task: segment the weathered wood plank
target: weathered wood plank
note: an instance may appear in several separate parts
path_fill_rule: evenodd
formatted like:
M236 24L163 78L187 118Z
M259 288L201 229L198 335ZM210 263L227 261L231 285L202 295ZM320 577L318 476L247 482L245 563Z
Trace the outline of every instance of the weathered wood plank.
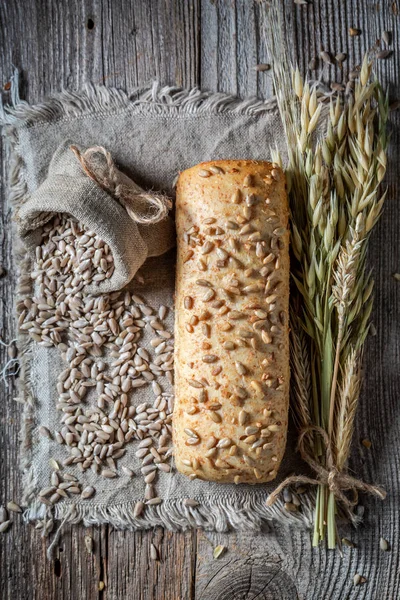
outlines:
M399 593L399 585L391 566L399 560L398 493L398 454L391 450L400 425L396 409L395 390L399 388L392 365L398 361L400 336L393 315L398 314L399 287L390 275L399 269L399 212L396 196L396 153L399 149L398 114L392 114L393 127L391 153L392 159L388 175L388 202L382 221L372 239L370 262L377 280L374 319L379 334L369 340L366 355L364 388L359 410L351 466L365 481L378 481L389 489L389 496L385 504L365 497L366 514L364 526L357 531L347 533L357 544L357 549L344 548L342 559L338 553L311 548L308 534L283 530L275 525L264 535L242 534L199 534L198 539L198 564L196 582L196 598L211 600L230 581L240 590L249 580L249 568L259 561L265 568L265 574L259 573L258 578L268 582L271 561L279 560L280 568L277 579L284 573L290 577L300 598L364 598L373 599L386 595L395 599ZM307 72L309 60L325 49L333 55L341 51L349 55L342 71L346 73L361 63L364 53L375 44L385 30L392 30L394 40L398 40L399 18L391 2L381 3L351 0L345 3L322 0L302 7L291 2L282 3L282 17L287 39L302 72ZM223 48L224 62L206 49L207 39L202 31L202 62L214 87L220 86L227 91L244 90L248 82L237 68L238 57L233 36L226 33L233 21L233 10L226 19L221 3L226 11L226 3L217 1L202 7L202 26L224 35L224 43L231 45ZM393 97L399 97L400 88L397 63L400 58L396 55L387 60L377 62L377 72L385 84L390 82ZM259 598L285 598L287 590L283 584L279 592L272 586L262 591L257 590ZM324 81L341 81L342 73L337 65L324 67ZM235 27L251 36L246 18L239 22L241 2L236 2ZM219 543L229 547L223 558L216 562L212 557L212 549ZM352 577L357 572L365 576L368 582L355 590ZM388 554L379 549L380 535L390 540L391 550ZM367 436L374 444L369 452L358 441ZM350 37L348 31L350 26L362 29L361 37ZM235 596L230 587L230 597L253 597L251 593ZM227 70L230 74L231 87L228 89ZM264 62L269 58L259 50ZM241 557L246 561L241 573ZM268 72L258 77L268 79ZM209 66L213 59L214 70ZM309 74L315 78L316 71Z
M147 85L155 78L165 84L192 86L197 82L199 62L198 3L173 0L165 3L149 2L123 3L123 8L117 3L109 3L106 18L103 13L99 25L103 40L102 50L104 57L104 84L131 89L137 85ZM163 531L131 533L109 530L108 535L106 583L105 597L114 598L132 597L139 600L150 598L191 598L192 561L192 550L195 545L195 532L173 535ZM149 559L149 550L152 540L159 550L160 562L154 562Z
M257 94L257 73L253 70L258 62L256 39L256 12L251 2L234 2L202 0L201 9L201 24L202 28L201 43L201 84L203 88L235 94L239 96L252 96Z
M293 600L299 596L296 581L287 565L288 561L277 539L269 531L262 534L246 532L240 533L220 534L205 532L199 532L198 537L198 554L199 560L196 575L196 600L222 600L226 598L237 600L241 598L286 599ZM213 559L213 550L218 545L226 546L226 551L217 559Z
M399 117L394 113L388 201L383 219L372 240L370 261L377 278L377 297L374 318L378 334L369 340L366 356L366 379L357 422L356 440L368 436L374 445L370 451L356 443L351 464L355 471L369 481L377 479L391 490L386 503L366 500L366 524L356 533L348 533L357 541L357 549L345 548L342 560L337 553L311 549L308 534L274 527L264 534L199 534L197 544L195 531L174 535L160 531L136 533L110 531L107 527L92 530L95 554L88 556L83 541L85 533L81 528L65 528L58 562L51 564L45 558L45 546L38 534L15 518L12 530L0 539L0 584L4 598L98 598L98 581L105 581L104 599L126 597L161 600L215 599L220 589L241 589L241 598L332 598L399 598L400 584L397 572L399 561L398 489L400 454L396 451L400 428L397 406L398 384L396 371L400 353L398 317L400 287L390 275L400 270L399 243L400 230L395 159L400 146ZM7 0L0 4L0 82L6 83L13 64L23 70L23 96L34 102L64 86L78 87L88 80L128 88L147 84L155 77L166 83L189 86L199 83L204 88L246 95L272 93L269 73L255 74L254 65L268 60L262 40L260 6L244 0L156 0L81 2L76 0L44 3L34 0L17 3ZM302 71L306 70L309 60L323 49L349 53L344 71L360 63L364 51L373 45L384 29L391 30L398 49L399 17L394 8L399 3L350 0L346 3L324 0L305 6L281 3L287 38ZM0 503L19 496L18 439L20 406L12 401L13 387L4 390L0 407ZM0 243L7 276L0 281L0 334L9 340L14 329L11 314L15 270L12 265L11 221L3 186ZM393 98L399 95L399 55L377 64L382 81L391 82ZM148 562L149 545L154 539L162 557L159 563ZM355 571L367 576L368 582L355 591L351 583ZM222 543L229 549L218 561L212 558L212 548ZM340 69L326 66L325 80L340 80ZM379 550L380 534L388 539L392 548L387 554ZM363 29L360 38L349 38L348 29L351 25ZM2 182L6 180L4 150L1 146ZM1 365L7 360L4 348L0 347Z
M194 566L193 555L195 548L195 538L192 532L177 534L158 528L154 531L134 533L117 531L110 531L108 538L108 546L107 593L106 598L134 598L138 600L146 600L151 598L170 599L178 598L187 599L191 598L192 584L194 577ZM152 560L150 556L150 546L152 542L159 553L159 560Z
M138 85L148 85L156 76L164 83L192 86L198 79L198 3L175 0L161 4L157 2L77 2L42 3L31 0L23 3L4 2L0 8L0 35L1 39L0 82L6 84L13 65L22 70L22 96L32 103L64 87L76 88L89 81L131 89ZM109 531L106 526L89 532L94 538L94 555L88 556L84 543L85 530L68 526L64 529L57 559L54 563L48 562L45 555L46 545L34 529L18 523L0 539L1 580L2 598L61 598L82 597L88 600L99 597L98 585L101 580L105 583L103 598L190 598L191 588L195 531L176 535L147 532L137 534ZM5 401L0 403L0 439L2 451L0 465L1 491L0 502L19 497L18 440L21 407L12 400L14 394L12 386L5 391ZM15 282L15 270L12 265L11 217L3 185L2 194L1 232L2 260L9 274L1 280L1 335L9 339L14 330L11 307ZM161 561L147 566L150 541L155 538L160 551ZM7 181L2 145L2 182ZM5 364L7 352L0 346L1 365Z

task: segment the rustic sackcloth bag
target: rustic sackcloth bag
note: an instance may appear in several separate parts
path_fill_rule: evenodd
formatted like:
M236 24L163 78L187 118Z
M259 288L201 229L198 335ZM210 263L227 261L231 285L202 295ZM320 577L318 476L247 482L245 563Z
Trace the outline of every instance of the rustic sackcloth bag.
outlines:
M258 99L240 100L227 95L153 85L152 89L126 94L122 91L89 85L79 92L64 92L34 107L19 99L15 79L12 91L13 105L2 110L3 132L11 148L10 198L14 211L22 217L46 178L53 155L67 139L84 148L99 144L107 149L121 170L144 189L161 190L170 197L174 196L173 183L179 171L203 161L215 159L246 159L264 160L270 158L272 146L284 151L284 137L275 103ZM118 462L118 477L111 480L99 477L90 470L80 473L73 465L67 468L61 465L67 455L65 447L39 434L39 426L46 426L51 432L59 428L59 415L55 409L57 376L65 366L57 349L42 347L19 335L21 368L19 395L24 407L22 458L24 516L26 520L40 519L44 523L49 519L88 524L109 523L118 528L144 529L159 525L174 530L195 527L221 531L231 528L260 530L270 519L309 526L312 521L312 503L310 495L303 494L301 511L286 512L280 499L271 507L266 506L266 498L280 480L298 468L295 450L295 435L289 435L288 448L276 482L265 485L226 485L189 479L177 473L172 464L171 472L159 471L155 487L160 503L145 503L143 510L137 511L137 504L144 501L146 486L141 471L142 460L137 456L138 442L134 437L126 447L126 453ZM157 258L148 258L130 284L130 289L155 311L162 305L169 307L165 320L166 329L173 332L173 307L175 252L171 251ZM67 471L75 473L83 487L94 486L97 492L89 499L82 499L79 495L62 499L51 508L38 501L38 491L49 485L54 458L61 464L60 477ZM15 251L20 273L20 295L29 293L29 274L32 269L31 260L23 245ZM129 399L130 404L154 407L155 397L150 385L136 389ZM164 397L172 407L174 391L165 379L161 383ZM145 329L141 345L152 353L149 332ZM124 464L137 475L130 479L120 468ZM120 281L126 282L131 274L126 271ZM67 203L70 192L66 190L63 196ZM96 401L89 396L84 402Z
M88 287L88 292L95 294L106 293L119 290L129 283L138 270L148 257L161 255L173 247L175 240L173 222L167 217L168 201L159 195L147 193L114 166L111 158L104 154L104 149L92 148L83 153L67 139L58 147L51 160L46 178L21 207L16 216L20 235L26 247L34 256L35 248L40 242L42 226L53 218L54 213L67 213L85 225L87 229L95 232L110 248L114 261L115 268L111 276ZM89 174L85 169L88 159L93 170ZM81 163L85 156L87 161Z

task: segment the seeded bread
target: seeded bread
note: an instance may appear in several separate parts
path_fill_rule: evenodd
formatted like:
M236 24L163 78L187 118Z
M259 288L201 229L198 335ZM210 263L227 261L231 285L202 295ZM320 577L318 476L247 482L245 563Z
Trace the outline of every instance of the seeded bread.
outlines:
M257 483L270 481L276 476L285 448L287 427L289 387L288 302L289 291L288 208L284 173L277 166L266 162L225 160L203 163L181 173L177 186L176 214L178 247L176 290L176 323L174 436L175 460L178 470L190 477L222 482Z

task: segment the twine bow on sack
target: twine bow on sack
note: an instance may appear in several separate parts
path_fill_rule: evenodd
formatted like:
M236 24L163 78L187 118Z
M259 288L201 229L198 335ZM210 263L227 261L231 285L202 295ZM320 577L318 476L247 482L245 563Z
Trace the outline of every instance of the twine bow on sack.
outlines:
M113 195L125 209L132 220L143 225L148 225L158 223L166 217L173 203L165 196L161 194L146 192L120 171L116 166L109 152L103 146L96 146L89 148L82 153L77 146L71 144L70 149L79 160L85 173L105 191Z
M354 515L351 509L357 504L357 499L353 500L349 499L344 492L349 491L354 492L356 499L358 491L362 491L376 496L383 500L386 496L386 491L375 485L368 484L354 477L350 476L347 472L338 469L335 463L330 439L326 431L321 427L309 425L301 430L298 441L298 449L302 458L311 468L318 475L314 478L301 475L297 476L295 475L287 477L268 497L266 502L268 506L273 505L277 499L280 493L286 486L298 483L314 485L326 485L330 491L340 503L350 520L354 521ZM321 437L325 446L325 465L322 464L313 457L309 443L307 443L307 437L313 432L318 433Z

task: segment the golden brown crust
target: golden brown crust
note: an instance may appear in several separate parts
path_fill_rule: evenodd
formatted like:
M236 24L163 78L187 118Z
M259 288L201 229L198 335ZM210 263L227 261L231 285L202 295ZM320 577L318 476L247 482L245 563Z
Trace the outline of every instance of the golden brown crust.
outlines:
M176 288L176 325L174 440L176 465L179 471L192 477L223 482L266 482L275 477L285 449L287 426L289 385L288 304L289 291L288 208L284 174L280 168L266 162L226 160L203 163L181 173L177 187L177 228L178 248Z

